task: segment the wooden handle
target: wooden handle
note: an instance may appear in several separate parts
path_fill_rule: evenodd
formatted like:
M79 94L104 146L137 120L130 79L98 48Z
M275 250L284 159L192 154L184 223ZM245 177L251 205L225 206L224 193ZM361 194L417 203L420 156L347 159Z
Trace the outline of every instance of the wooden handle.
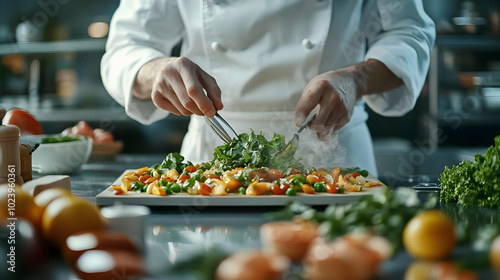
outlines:
M5 108L4 108L0 106L0 119L1 121L4 117L6 113L6 112Z

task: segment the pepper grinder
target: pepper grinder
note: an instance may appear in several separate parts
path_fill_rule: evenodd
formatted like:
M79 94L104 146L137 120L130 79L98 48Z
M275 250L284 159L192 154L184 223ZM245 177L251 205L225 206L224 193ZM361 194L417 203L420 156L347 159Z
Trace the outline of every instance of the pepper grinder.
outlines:
M21 174L20 155L20 131L18 127L13 125L1 125L0 128L0 184L9 183L23 184L24 180L20 175ZM0 107L0 119L3 119L7 111L2 107Z

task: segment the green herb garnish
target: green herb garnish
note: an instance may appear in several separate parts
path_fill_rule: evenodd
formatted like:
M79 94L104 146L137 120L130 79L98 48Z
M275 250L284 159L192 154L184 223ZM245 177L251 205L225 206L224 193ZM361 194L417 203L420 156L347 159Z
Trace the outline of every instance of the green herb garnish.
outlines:
M188 161L184 162L184 157L178 153L176 152L168 154L158 168L170 170L171 169L175 169L181 174L186 166L194 165L192 163Z
M217 147L214 153L214 158L211 163L216 166L219 170L228 170L239 167L265 167L274 168L280 170L286 170L287 168L292 166L299 169L303 169L303 165L292 156L281 156L275 157L274 154L286 145L284 136L276 133L269 142L262 133L256 135L252 130L250 134L245 133L241 134L231 142Z

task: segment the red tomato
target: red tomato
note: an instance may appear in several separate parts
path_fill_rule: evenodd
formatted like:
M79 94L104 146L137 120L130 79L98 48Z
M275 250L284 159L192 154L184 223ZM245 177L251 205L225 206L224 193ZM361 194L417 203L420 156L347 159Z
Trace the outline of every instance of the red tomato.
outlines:
M93 139L94 137L94 133L92 128L84 121L80 121L78 124L71 129L71 133L76 136L86 136Z
M145 175L142 175L139 177L139 181L143 183L145 183L147 179L149 179L151 176L147 174L143 174Z
M358 177L359 175L360 177L360 173L354 172L356 173L353 173L350 175L354 178Z
M220 181L221 178L222 177L214 174L208 174L207 177L209 179L219 179Z
M289 174L289 175L298 174L302 174L295 168L291 168L291 170Z
M275 195L285 195L288 188L290 188L289 184L285 183L279 185L277 184L273 184L273 186L271 188L271 193Z
M98 128L93 130L93 136L95 145L96 144L100 144L112 142L114 141L114 138L111 132L104 131L103 129Z
M188 172L186 173L191 173L196 171L198 169L194 166L190 165L190 166L185 167L184 171Z
M326 187L327 192L333 194L339 193L338 192L338 186L335 184L327 184Z
M197 187L197 190L198 194L205 196L209 196L211 194L212 190L208 185L204 183L200 183Z
M2 125L13 125L17 126L20 130L20 136L31 135L38 135L42 134L42 129L41 124L37 121L33 115L22 109L15 108L8 111L5 115L2 121Z
M274 169L270 169L265 175L265 181L270 182L274 182L272 181L278 180L284 177L284 172L279 170Z
M178 179L177 182L180 183L184 183L188 178L189 180L190 176L186 174L181 174Z
M265 171L262 169L258 169L258 170L251 172L250 171L249 177L250 179L254 179L257 175L258 176L260 181L264 181L264 177L266 176L266 171Z

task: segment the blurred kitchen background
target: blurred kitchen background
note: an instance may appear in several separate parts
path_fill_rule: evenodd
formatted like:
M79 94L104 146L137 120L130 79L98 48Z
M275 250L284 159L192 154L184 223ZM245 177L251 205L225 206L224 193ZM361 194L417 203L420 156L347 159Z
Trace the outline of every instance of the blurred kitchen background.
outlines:
M101 81L99 71L100 60L104 50L110 19L120 1L116 0L101 1L95 0L0 0L0 104L7 109L17 107L29 110L42 124L45 133L58 133L82 120L86 121L94 128L102 128L112 132L116 139L125 141L124 153L165 153L178 151L188 124L188 118L171 116L150 126L143 126L127 117L123 109L106 92ZM380 177L388 181L392 180L411 183L434 182L445 165L456 164L465 158L470 160L475 152L483 152L492 144L494 136L500 134L500 0L461 1L457 0L424 0L424 7L436 24L438 34L427 81L414 111L401 118L388 118L379 116L370 111L369 125L374 141Z

